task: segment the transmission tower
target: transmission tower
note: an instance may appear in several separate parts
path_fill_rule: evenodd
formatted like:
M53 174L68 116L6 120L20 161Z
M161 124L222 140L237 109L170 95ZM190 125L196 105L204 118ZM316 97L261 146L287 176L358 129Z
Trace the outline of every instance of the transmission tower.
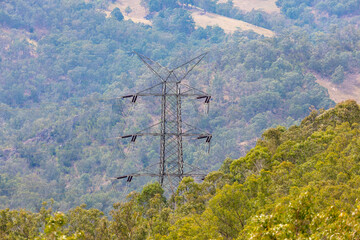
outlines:
M188 124L183 122L181 112L181 102L183 97L193 97L204 100L208 112L211 96L204 92L188 85L182 82L188 75L201 61L208 53L204 53L177 67L170 70L147 57L135 52L135 53L142 61L159 79L159 83L149 88L132 95L128 95L119 97L123 99L130 99L132 103L136 103L138 97L145 96L156 96L161 97L161 121L158 123L136 133L119 137L122 139L129 138L131 143L135 143L136 139L141 136L160 136L160 160L157 164L157 172L154 165L148 167L140 172L118 177L115 179L123 179L127 178L127 182L131 182L134 176L147 176L158 177L158 180L162 187L174 192L182 178L186 176L199 177L203 178L206 175L198 168L184 163L183 156L183 137L195 137L198 139L204 139L209 146L210 151L210 143L212 136L210 133L202 131Z

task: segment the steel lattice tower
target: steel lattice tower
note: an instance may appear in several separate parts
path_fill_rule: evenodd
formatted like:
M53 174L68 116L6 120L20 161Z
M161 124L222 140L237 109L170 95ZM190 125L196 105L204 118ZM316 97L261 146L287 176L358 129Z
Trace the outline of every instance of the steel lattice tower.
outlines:
M161 81L154 86L132 95L127 95L120 98L131 98L131 102L134 104L139 96L157 96L161 97L161 121L155 125L131 135L126 135L119 138L131 138L131 142L135 142L138 136L160 136L160 160L158 164L158 172L154 172L153 169L146 169L141 172L124 176L118 177L116 179L126 178L129 183L134 176L157 176L161 185L169 190L173 191L178 185L181 180L184 176L198 176L202 177L206 174L198 173L199 169L184 163L183 154L183 137L188 136L193 136L199 139L205 139L209 145L212 137L210 133L200 131L196 128L182 121L181 108L181 101L183 97L195 97L198 99L203 99L208 108L210 102L211 96L200 90L194 88L182 82L187 76L199 63L205 57L206 53L202 54L191 60L171 70L148 58L138 53L136 53L145 64ZM184 165L187 167L185 170Z

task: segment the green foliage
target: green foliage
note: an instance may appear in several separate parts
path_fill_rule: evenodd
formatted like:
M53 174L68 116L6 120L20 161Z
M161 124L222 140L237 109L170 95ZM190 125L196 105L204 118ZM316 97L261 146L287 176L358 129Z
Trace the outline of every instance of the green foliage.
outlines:
M107 219L102 212L97 209L85 209L86 205L84 204L80 206L70 210L66 215L68 219L66 233L68 235L77 234L81 233L81 237L85 239L110 239L110 233L108 227L109 227L109 223Z
M118 21L122 21L124 18L124 17L119 8L117 7L113 9L111 13L111 16Z
M177 8L175 9L167 9L163 11L160 11L158 15L153 19L154 25L157 28L163 31L170 32L172 32L170 31L182 33L189 34L194 31L195 27L195 23L189 12L183 9Z
M287 17L294 19L305 18L309 17L309 13L312 8L325 12L331 15L335 15L339 17L346 15L353 14L359 15L359 1L355 0L348 1L346 0L335 1L333 0L320 0L316 1L312 0L304 0L300 1L288 0L276 0L276 4Z
M358 164L359 159L356 153L359 149L359 142L357 137L359 133L359 107L353 100L338 105L333 109L323 112L314 112L298 126L294 126L286 130L285 128L269 129L255 147L245 157L232 161L230 167L230 172L235 180L234 184L221 186L209 200L204 212L183 219L183 223L189 229L196 229L196 222L199 217L205 217L201 223L210 222L212 226L216 226L216 232L226 239L236 238L240 239L309 238L319 238L333 234L344 236L349 236L357 233L357 225L351 225L352 221L357 221L357 195L360 189L358 184L354 185L359 177ZM260 161L267 162L267 164L256 164ZM202 188L200 183L196 188ZM179 229L180 233L184 231Z
M164 191L158 183L147 184L140 193L133 192L129 194L126 201L114 204L108 220L101 211L94 209L85 209L85 205L74 208L65 213L55 212L44 207L36 214L23 210L11 211L7 209L0 211L0 238L6 239L162 239L323 239L332 237L359 238L360 207L358 197L360 193L360 142L358 137L360 133L360 106L353 101L346 101L327 111L314 111L298 125L289 128L279 127L267 130L257 144L246 156L236 160L227 159L220 171L210 172L202 183L196 183L193 178L187 177L182 180L175 194L168 201L163 197Z
M333 109L322 113L314 112L298 126L291 127L287 130L281 127L270 129L263 134L263 138L258 143L245 157L231 162L230 172L236 183L221 186L205 205L205 211L195 214L190 219L187 214L182 223L196 235L197 218L201 218L204 225L208 222L215 226L216 232L226 239L236 238L240 239L309 238L329 236L330 233L346 236L357 233L357 226L350 223L357 220L357 195L360 189L358 184L354 185L359 177L358 164L359 158L355 152L359 151L358 139L359 129L359 107L353 100L338 105ZM184 234L184 229L177 229L180 234ZM199 190L204 183L196 186ZM260 162L268 164L258 164ZM203 195L198 191L198 195Z
M333 14L339 16L341 16L351 14L359 14L360 2L356 0L345 1L345 0L336 1L330 0L325 0L319 2L316 7L320 10L328 12L329 14Z
M193 179L189 177L185 177L180 183L176 193L173 197L173 201L177 208L177 212L183 216L187 216L194 213L202 213L205 209L205 204L208 196L204 195L203 190L199 185L195 183Z
M339 84L343 82L345 76L344 75L344 68L342 66L338 66L335 70L331 77L331 81L334 83Z
M32 239L39 234L38 229L40 227L39 214L34 213L30 213L24 210L12 210L6 209L0 211L0 239Z
M265 38L252 32L237 32L228 35L219 27L196 28L189 12L176 1L151 1L158 9L151 14L153 26L107 17L102 11L110 1L30 1L1 1L1 28L0 69L0 162L0 208L25 208L36 212L41 206L41 201L54 198L58 209L66 211L85 202L89 208L97 208L107 214L112 210L113 203L122 199L123 182L112 187L107 179L152 165L158 158L158 140L139 139L132 152L125 142L118 142L114 137L136 132L151 125L159 112L154 102L141 98L131 113L126 102L106 100L146 88L156 81L138 59L129 53L135 50L169 67L167 63L176 66L194 57L198 52L209 51L208 55L188 77L189 83L213 94L209 116L199 114L201 108L190 100L183 101L183 110L187 117L185 121L212 132L214 136L209 156L200 145L190 145L184 149L185 160L209 171L218 169L226 156L233 158L246 157L226 162L220 173L213 174L207 186L198 187L196 183L187 182L173 202L165 203L160 192L159 208L167 209L178 200L179 212L205 214L206 202L222 186L237 181L241 183L252 174L260 174L262 167L267 171L278 162L302 163L321 147L309 147L311 142L297 142L291 139L283 142L275 137L283 135L282 129L273 136L264 135L264 145L258 146L245 156L265 129L280 125L288 127L298 122L313 109L327 109L335 104L329 99L327 91L316 83L316 74L339 81L358 69L360 58L360 31L355 25L356 17L347 16L350 20L319 18L309 27L280 16L270 15L260 11L245 13L235 8L231 2L203 1L182 1L180 3L201 6L211 11L271 28L276 32L275 38ZM136 178L131 187L138 190L150 179ZM312 10L313 3L305 2L304 12ZM332 178L342 181L345 176L332 173ZM334 135L330 129L323 141L327 141ZM229 180L232 161L235 175ZM150 209L152 195L144 204ZM300 128L292 127L294 136Z
M233 161L230 166L230 171L239 182L243 182L246 178L248 176L254 174L258 174L262 169L266 169L270 167L271 163L270 162L270 158L271 156L269 151L267 147L256 146L256 147L252 149L248 152L246 156L239 159Z
M155 182L155 183L144 186L138 198L138 203L139 205L144 207L144 209L148 209L150 205L150 201L155 195L159 195L160 199L165 203L166 202L166 198L163 196L164 192L164 190L163 190L158 182Z
M277 6L280 7L282 12L288 17L292 19L296 19L300 17L300 15L304 12L306 8L313 5L314 4L314 0L304 0L300 1L286 0L277 0L276 3Z
M143 223L145 221L142 215L142 211L141 213L136 204L138 195L136 193L132 193L126 198L129 200L125 203L118 204L114 204L114 210L111 211L110 214L113 220L113 221L110 227L112 232L120 239L144 239L146 235L145 227Z
M64 213L60 212L57 212L53 214L55 215L49 217L46 224L45 223L44 233L40 235L40 237L35 239L39 239L43 240L48 239L52 239L56 240L59 239L74 240L81 239L85 239L82 233L83 232L78 232L73 235L69 236L67 236L63 233L61 228L66 224L66 217Z
M173 8L177 7L177 1L175 0L142 0L142 3L148 8L150 12L158 12L162 10L164 10L169 8Z
M128 16L132 11L132 10L128 5L125 10L125 12Z
M194 4L195 4L201 8L206 10L210 12L215 12L216 10L216 8L218 0L198 0L200 1L195 1Z

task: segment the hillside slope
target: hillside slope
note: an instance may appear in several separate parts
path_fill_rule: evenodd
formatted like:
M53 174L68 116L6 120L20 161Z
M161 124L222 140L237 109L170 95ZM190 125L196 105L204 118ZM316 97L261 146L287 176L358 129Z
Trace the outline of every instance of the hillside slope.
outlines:
M102 212L96 209L86 210L84 205L75 208L66 213L56 212L46 206L36 213L27 212L23 210L0 210L1 225L0 237L13 237L33 238L37 236L48 238L55 234L63 238L80 236L90 240L99 238L105 239L158 239L162 240L187 239L333 239L360 239L360 202L358 197L360 193L360 107L355 101L346 101L327 111L314 111L297 126L272 128L267 130L254 148L243 157L235 160L227 159L219 171L209 173L203 183L196 183L189 177L183 179L175 194L169 199L164 198L163 191L158 183L146 185L140 193L132 192L125 202L115 204L110 214L112 219L104 217Z
M218 26L222 28L226 33L232 33L236 31L247 31L251 30L258 34L263 35L267 37L271 37L275 35L273 31L239 20L230 18L213 13L207 12L206 14L203 9L195 8L189 9L197 27L198 26L205 28L208 26ZM135 22L142 23L150 25L152 24L150 20L146 19L146 16L149 14L148 9L141 5L141 0L117 0L110 4L105 12L109 18L111 12L114 8L118 7L124 15L126 20L130 19ZM129 14L126 14L126 7L130 7L131 11Z
M272 37L276 34L273 31L260 27L254 25L243 21L230 18L222 16L217 14L211 13L204 13L204 12L200 10L195 9L190 12L192 12L192 16L197 26L199 26L205 28L208 26L218 26L222 28L226 33L232 33L236 31L253 31L258 34L263 35L266 37Z
M147 9L142 6L141 4L141 0L116 0L111 3L108 7L106 12L107 16L109 16L112 10L116 7L120 9L124 16L126 20L130 19L135 22L138 23L142 23L146 24L151 25L151 21L145 18L148 13ZM131 10L129 14L126 13L126 9L129 7Z
M350 99L352 99L358 102L360 102L360 74L349 74L349 75L345 77L342 83L338 84L333 83L327 78L322 78L319 76L317 76L317 82L328 90L330 98L336 102L337 103Z
M108 213L112 208L113 203L124 197L125 181L112 185L111 178L136 172L159 161L159 138L139 138L134 146L125 141L118 141L116 137L134 133L149 126L158 118L160 105L156 99L139 98L135 105L113 99L120 96L132 94L156 84L158 80L132 52L134 50L157 61L165 66L177 66L204 52L210 52L188 77L187 83L213 95L209 115L203 114L202 102L195 99L183 99L183 121L212 133L213 137L210 154L201 141L190 140L184 143L184 158L186 162L200 167L206 171L217 170L226 157L237 158L244 155L255 143L265 129L279 125L290 126L299 122L313 109L327 109L334 105L325 88L321 87L312 73L328 76L341 67L346 73L360 64L360 32L354 23L339 21L338 27L326 30L291 25L292 21L285 18L275 23L279 32L274 37L266 38L252 32L239 32L227 35L218 27L197 28L188 11L178 5L161 10L151 26L106 16L100 9L99 1L58 1L47 0L31 2L16 0L0 2L1 9L0 64L0 208L27 208L35 211L41 207L41 202L53 199L56 209L65 211L82 203ZM141 189L151 178L135 178L131 186L132 190ZM289 28L281 28L285 23Z

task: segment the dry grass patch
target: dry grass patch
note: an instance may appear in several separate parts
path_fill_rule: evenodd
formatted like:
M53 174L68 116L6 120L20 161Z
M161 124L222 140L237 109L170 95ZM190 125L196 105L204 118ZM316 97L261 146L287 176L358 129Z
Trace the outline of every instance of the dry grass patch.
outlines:
M212 13L204 13L203 11L197 10L191 10L192 14L192 16L197 26L203 27L210 26L215 26L217 25L223 29L227 33L232 33L237 30L248 31L246 30L251 30L259 34L263 35L267 37L271 37L275 35L272 31L267 29L250 24L246 22L226 17Z
M250 24L243 21L238 20L222 16L216 14L210 13L203 14L202 10L195 9L191 11L191 12L195 22L197 26L205 27L208 26L213 26L217 25L223 29L227 33L232 33L237 30L241 30L244 31L248 30L252 30L257 33L263 35L267 37L271 37L275 35L272 31L267 29ZM109 5L108 9L105 13L109 16L112 10L117 7L121 10L126 20L130 19L135 22L148 24L151 25L151 22L145 18L149 11L141 5L141 0L117 0L117 1ZM127 15L125 11L128 6L133 10ZM260 0L256 0L257 1L263 2ZM265 1L271 1L269 0L262 0Z
M131 19L133 22L142 23L146 24L151 25L151 22L145 18L148 13L147 9L142 6L141 4L141 0L119 0L109 5L108 10L109 11L105 11L107 15L108 16L109 16L112 10L117 7L120 9L124 16L125 20ZM132 11L127 15L125 11L126 7L130 7Z
M316 76L317 80L317 83L326 88L327 88L331 99L337 103L350 99L352 99L358 102L359 104L360 100L360 74L352 74L347 76L342 84L338 84L338 85L330 82L329 79L321 78L320 76Z

